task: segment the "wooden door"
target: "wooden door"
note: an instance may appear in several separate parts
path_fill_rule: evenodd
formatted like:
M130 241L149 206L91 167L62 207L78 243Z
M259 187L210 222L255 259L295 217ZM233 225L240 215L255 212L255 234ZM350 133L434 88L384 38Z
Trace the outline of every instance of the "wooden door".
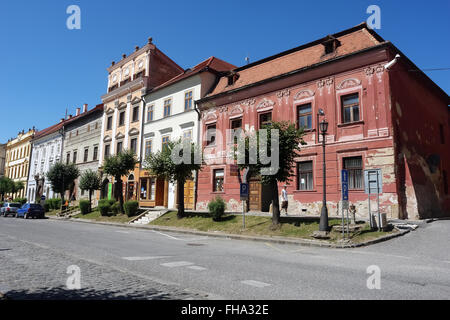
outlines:
M249 210L253 210L260 211L261 209L261 182L258 180L253 180L249 182Z
M185 209L192 210L194 209L194 180L192 179L187 179L184 186L184 201Z
M164 206L165 190L165 180L161 178L157 178L156 187L155 205L158 206Z

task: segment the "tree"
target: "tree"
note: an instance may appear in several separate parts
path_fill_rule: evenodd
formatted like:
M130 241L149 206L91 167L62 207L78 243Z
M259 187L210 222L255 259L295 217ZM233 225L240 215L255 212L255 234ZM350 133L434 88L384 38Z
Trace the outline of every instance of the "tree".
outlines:
M238 161L238 165L239 169L249 169L248 176L257 175L265 170L265 174L261 174L261 182L265 185L269 185L271 193L272 203L272 224L274 228L279 226L280 215L278 191L278 182L286 183L290 181L293 174L294 160L300 150L300 145L306 144L303 140L304 133L302 128L297 129L294 123L284 122L274 122L261 128L267 130L267 147L260 138L265 134L260 130L252 134L248 134L239 142L244 144L243 153L238 146L235 156L238 160L241 156L244 161ZM273 152L278 152L278 169L271 169L272 163L264 160L271 157ZM277 130L273 133L278 135L278 151L275 144L272 147L272 130ZM256 152L256 158L253 156ZM267 174L270 170L271 174Z
M64 164L60 162L56 162L49 170L46 175L51 184L53 191L57 193L60 193L61 197L61 205L65 204L64 203L64 194L67 189L68 191L70 187L79 176L79 171L77 167L73 164Z
M14 184L14 183L10 178L6 177L1 177L0 180L0 190L1 200L4 201L4 198L5 194L12 192Z
M159 151L146 157L144 165L144 169L154 174L159 177L165 178L171 182L177 182L177 199L178 207L177 216L179 219L183 218L185 214L184 201L184 185L187 179L192 178L192 172L201 169L201 157L197 146L193 143L187 140L183 141L181 139L176 142L171 141ZM185 150L189 153L184 154Z
M25 186L23 182L19 181L17 182L12 182L11 191L11 193L15 194L19 192L25 188Z
M100 189L101 185L101 178L98 174L98 173L91 170L86 170L81 176L79 186L81 190L84 190L89 192L89 212L91 212L92 208L92 203L91 205L93 191L98 190Z
M119 153L117 155L109 157L105 160L103 169L105 174L109 175L114 177L115 181L114 195L115 199L119 201L120 205L120 212L123 213L124 211L123 207L124 199L123 201L122 180L122 176L128 176L129 173L134 170L135 166L138 162L136 158L135 153L131 150L127 150Z

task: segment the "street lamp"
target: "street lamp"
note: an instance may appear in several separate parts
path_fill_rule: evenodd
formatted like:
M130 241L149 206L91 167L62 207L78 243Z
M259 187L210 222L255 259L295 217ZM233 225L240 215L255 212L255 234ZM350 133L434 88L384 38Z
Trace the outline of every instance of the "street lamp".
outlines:
M323 202L321 210L319 229L319 231L328 231L328 213L326 203L326 173L325 150L325 138L328 127L328 123L325 119L320 122L319 126L320 132L322 135L323 160Z

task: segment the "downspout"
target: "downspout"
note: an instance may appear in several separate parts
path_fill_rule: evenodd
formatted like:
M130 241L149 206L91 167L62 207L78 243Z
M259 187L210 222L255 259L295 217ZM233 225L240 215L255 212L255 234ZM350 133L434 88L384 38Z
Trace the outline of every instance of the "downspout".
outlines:
M202 149L200 135L200 128L201 124L200 122L201 118L201 114L198 108L197 109L197 104L198 104L197 100L194 100L194 109L197 113L198 114L197 133L197 142L199 143L199 147L201 151ZM198 193L198 179L199 173L197 169L195 172L195 183L194 202L194 209L195 211L197 207Z

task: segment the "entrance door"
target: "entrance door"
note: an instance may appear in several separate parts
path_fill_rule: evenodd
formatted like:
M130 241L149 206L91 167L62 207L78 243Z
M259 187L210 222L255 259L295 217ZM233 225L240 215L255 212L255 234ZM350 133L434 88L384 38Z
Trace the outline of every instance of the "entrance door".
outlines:
M251 180L249 183L249 210L261 211L261 182L258 180Z
M164 206L165 185L165 180L162 178L157 178L156 187L156 194L155 205L158 206Z
M185 209L192 210L194 209L194 180L192 179L187 179L184 186L184 201Z
M128 186L127 197L126 199L129 200L134 199L134 182L128 182Z

